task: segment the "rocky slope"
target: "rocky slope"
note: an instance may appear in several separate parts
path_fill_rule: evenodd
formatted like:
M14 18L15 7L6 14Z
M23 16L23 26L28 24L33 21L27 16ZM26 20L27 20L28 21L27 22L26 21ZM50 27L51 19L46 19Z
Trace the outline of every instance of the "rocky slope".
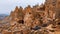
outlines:
M53 0L55 1L51 0L46 0L45 4L33 6L34 7L30 7L30 5L29 5L25 8L24 9L21 7L16 6L15 10L11 12L11 14L3 20L1 21L0 26L0 33L5 34L60 34L60 21L59 14L60 16L59 12L60 13L58 9L60 9L60 4L59 3L60 1L58 0Z

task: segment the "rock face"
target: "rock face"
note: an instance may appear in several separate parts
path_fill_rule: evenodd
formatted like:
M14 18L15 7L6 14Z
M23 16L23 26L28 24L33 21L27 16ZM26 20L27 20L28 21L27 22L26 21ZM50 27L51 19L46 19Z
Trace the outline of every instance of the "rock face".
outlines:
M36 5L32 7L31 8L29 4L26 8L22 9L24 8L20 7L16 6L15 10L11 12L10 16L7 18L6 19L6 23L5 23L1 23L2 26L0 26L1 31L0 32L2 32L2 34L60 34L59 31L60 33L60 11L59 13L60 7L60 0L46 0L45 4L42 4L39 6L40 5ZM5 22L4 19L2 22L4 21ZM7 21L7 19L8 19L8 20Z

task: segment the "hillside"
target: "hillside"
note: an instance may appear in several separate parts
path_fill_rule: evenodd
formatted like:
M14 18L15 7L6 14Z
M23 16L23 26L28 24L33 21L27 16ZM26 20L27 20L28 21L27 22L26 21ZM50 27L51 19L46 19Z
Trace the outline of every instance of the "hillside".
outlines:
M9 15L5 14L0 14L0 20L2 20Z
M23 9L20 5L20 7L16 6L15 10L11 11L10 15L8 16L3 20L2 21L0 24L0 33L5 34L60 34L60 0L46 0L45 3L46 4L36 5L32 7L29 5ZM7 15L2 16L1 14L1 18L3 18Z

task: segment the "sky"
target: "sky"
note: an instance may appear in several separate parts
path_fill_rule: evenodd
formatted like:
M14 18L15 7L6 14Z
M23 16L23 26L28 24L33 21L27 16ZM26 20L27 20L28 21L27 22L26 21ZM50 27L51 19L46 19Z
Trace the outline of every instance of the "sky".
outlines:
M10 14L11 10L12 12L16 6L22 6L23 8L27 6L28 5L35 6L33 5L44 3L46 1L44 0L0 0L0 14Z

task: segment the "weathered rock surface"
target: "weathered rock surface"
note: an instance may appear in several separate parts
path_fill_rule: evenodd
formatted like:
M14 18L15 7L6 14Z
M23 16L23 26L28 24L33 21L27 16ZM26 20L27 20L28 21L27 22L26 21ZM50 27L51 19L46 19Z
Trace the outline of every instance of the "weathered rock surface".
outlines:
M21 7L16 6L15 10L11 12L10 16L6 17L5 19L1 21L0 26L0 33L3 34L60 34L60 11L59 13L60 9L60 0L46 0L45 4L39 5L41 6L37 5L32 7L29 6L31 5L29 5L25 8L24 9Z

